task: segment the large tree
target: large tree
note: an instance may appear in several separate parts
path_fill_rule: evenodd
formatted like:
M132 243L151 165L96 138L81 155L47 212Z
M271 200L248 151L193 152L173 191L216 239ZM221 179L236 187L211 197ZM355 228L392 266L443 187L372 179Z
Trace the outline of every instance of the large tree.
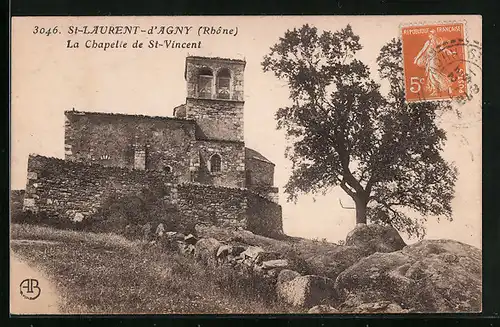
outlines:
M380 77L390 85L389 91L382 95L379 84L372 80L368 67L355 57L362 46L349 25L340 31L319 33L315 27L305 25L299 29L288 30L271 49L262 62L263 70L273 72L277 78L286 81L289 87L292 105L281 108L276 113L277 127L284 130L289 141L286 154L293 164L292 174L286 186L290 200L296 200L298 194L324 192L339 185L354 201L356 208L356 223L366 223L368 218L371 222L389 224L411 236L423 237L425 230L422 224L429 216L443 216L451 220L451 206L456 178L456 169L444 160L441 154L446 136L445 131L437 126L436 120L440 113L451 108L448 102L429 102L407 103L404 99L404 86L402 62L402 49L400 40L394 38L382 48L377 59Z

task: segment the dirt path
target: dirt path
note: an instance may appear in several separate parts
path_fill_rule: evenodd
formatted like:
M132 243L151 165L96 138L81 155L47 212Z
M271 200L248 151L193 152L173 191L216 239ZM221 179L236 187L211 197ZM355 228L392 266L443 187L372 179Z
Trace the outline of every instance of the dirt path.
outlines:
M30 266L12 252L11 251L10 268L10 310L11 314L55 314L59 313L58 306L59 297L52 282L47 279L38 269ZM40 291L39 296L32 300L26 298L21 295L21 289L28 296L35 297L38 293L37 282L24 280L37 279ZM29 285L34 286L30 294ZM23 286L21 288L21 282Z

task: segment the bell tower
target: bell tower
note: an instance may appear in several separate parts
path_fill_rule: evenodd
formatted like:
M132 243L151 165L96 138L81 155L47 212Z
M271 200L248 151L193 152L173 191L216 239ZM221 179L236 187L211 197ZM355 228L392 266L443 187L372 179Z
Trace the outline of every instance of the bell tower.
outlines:
M185 78L187 85L186 118L191 118L196 120L198 126L197 139L243 142L244 138L243 120L244 102L244 75L245 61L235 59L213 58L205 57L187 56L185 66Z

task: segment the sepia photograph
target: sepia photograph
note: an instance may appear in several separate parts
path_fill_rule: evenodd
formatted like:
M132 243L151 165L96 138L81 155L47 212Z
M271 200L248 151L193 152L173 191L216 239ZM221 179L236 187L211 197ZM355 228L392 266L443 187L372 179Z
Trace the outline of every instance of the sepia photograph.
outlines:
M316 315L359 314L471 313L482 312L482 118L482 16L202 16L12 17L11 70L10 314L14 315L233 314L276 314L295 313Z

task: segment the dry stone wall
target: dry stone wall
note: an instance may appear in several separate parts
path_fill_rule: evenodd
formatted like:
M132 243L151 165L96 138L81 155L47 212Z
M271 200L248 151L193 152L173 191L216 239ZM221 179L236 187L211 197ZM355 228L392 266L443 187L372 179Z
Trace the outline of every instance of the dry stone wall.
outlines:
M263 197L257 194L249 193L247 197L248 217L249 217L247 226L249 230L257 234L271 236L275 236L276 233L282 233L283 229L281 213L281 206L267 199L263 199Z
M179 209L189 217L195 217L199 223L208 223L216 226L242 228L249 230L257 234L268 236L274 236L283 233L282 218L282 210L281 206L267 199L244 188L233 188L198 184L186 183L177 185L177 204Z
M246 218L247 205L246 200L246 192L240 189L235 188L217 187L209 185L198 184L186 184L177 185L177 204L179 209L190 217L195 217L197 222L213 224L218 226L237 227L245 228L247 223Z
M80 221L95 214L107 198L116 194L130 195L139 193L146 189L163 196L164 201L174 204L185 217L204 223L218 226L248 229L261 235L282 234L281 213L281 206L244 188L236 188L190 183L174 184L171 175L158 171L136 170L114 167L107 167L96 164L91 165L35 155L30 155L28 162L28 176L23 208L35 212L44 212L51 216L56 216Z
M159 191L167 196L171 193L172 185L170 176L157 172L150 172L113 167L105 167L101 165L88 165L83 163L71 162L59 159L40 156L29 156L27 182L24 200L24 208L35 212L42 211L52 216L61 216L73 220L82 220L95 214L102 204L104 200L113 194L139 194L144 188Z

